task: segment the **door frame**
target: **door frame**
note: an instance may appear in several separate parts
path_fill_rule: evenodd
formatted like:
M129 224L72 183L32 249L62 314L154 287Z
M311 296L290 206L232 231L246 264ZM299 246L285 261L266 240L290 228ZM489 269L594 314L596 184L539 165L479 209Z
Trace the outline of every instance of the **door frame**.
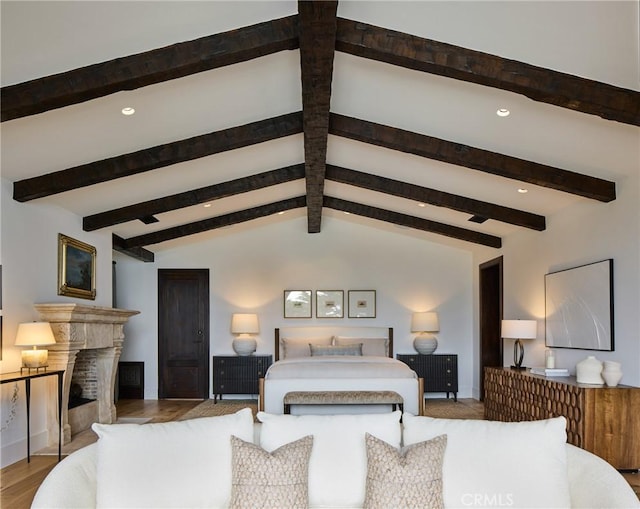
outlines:
M484 367L497 367L484 362L484 354L486 349L491 349L494 357L500 358L500 367L503 363L504 353L501 335L501 322L503 318L503 255L479 265L479 357L479 395L480 401L484 401Z

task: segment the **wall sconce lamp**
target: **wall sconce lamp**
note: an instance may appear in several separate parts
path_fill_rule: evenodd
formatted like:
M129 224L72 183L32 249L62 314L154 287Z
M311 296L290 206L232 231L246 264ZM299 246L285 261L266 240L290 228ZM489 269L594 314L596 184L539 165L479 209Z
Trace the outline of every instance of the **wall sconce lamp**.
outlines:
M437 339L431 332L439 332L439 325L438 314L435 312L416 312L412 314L411 331L420 333L414 339L413 346L418 353L426 355L431 354L437 349L438 344Z
M257 314L241 313L235 313L232 315L231 328L231 333L239 336L233 339L232 346L234 351L240 356L248 356L255 352L257 346L257 342L251 335L259 333L259 326Z
M32 322L28 323L20 323L18 327L15 343L16 346L32 346L33 349L22 351L22 366L21 371L24 369L36 369L36 371L42 368L46 370L48 363L48 349L37 349L37 347L56 343L50 324L47 322Z
M537 320L502 320L501 329L502 329L501 338L516 339L514 346L514 365L510 368L518 370L526 369L522 365L524 354L524 347L520 340L525 339L535 339L537 336Z

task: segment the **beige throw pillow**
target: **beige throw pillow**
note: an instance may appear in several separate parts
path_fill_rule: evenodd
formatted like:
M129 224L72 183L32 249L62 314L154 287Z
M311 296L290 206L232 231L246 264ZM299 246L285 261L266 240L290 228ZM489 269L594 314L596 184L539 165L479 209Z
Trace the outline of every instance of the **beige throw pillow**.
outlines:
M367 470L366 491L364 509L419 508L444 508L442 474L443 459L447 441L445 434L428 441L418 443L405 448L401 451L387 443L367 433L365 438L367 455Z
M291 508L305 508L309 507L308 494L308 468L313 442L313 436L306 436L293 442L286 444L270 453L255 444L231 436L232 454L232 491L230 508Z

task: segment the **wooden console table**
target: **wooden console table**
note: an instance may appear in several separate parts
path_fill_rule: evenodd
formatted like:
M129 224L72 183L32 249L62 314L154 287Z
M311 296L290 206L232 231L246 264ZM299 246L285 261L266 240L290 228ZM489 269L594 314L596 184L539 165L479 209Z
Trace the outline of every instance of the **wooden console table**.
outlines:
M0 374L0 384L23 381L25 382L26 405L27 419L27 461L30 462L30 405L31 379L57 375L58 403L58 419L59 423L58 446L58 461L61 461L62 439L62 390L64 370L52 370L50 371L41 371L33 373L12 372L10 373Z
M640 404L640 388L620 385L616 387L596 386L577 383L575 377L546 377L507 368L486 368L484 386L485 419L503 421L539 420L563 415L567 420L567 441L599 456L619 470L636 470L640 468L640 420L637 415Z

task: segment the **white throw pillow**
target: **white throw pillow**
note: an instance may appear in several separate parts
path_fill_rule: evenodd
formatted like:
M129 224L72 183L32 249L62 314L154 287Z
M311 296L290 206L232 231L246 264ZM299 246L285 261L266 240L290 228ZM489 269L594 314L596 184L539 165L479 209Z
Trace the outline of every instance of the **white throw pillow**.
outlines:
M141 424L93 424L92 428L99 437L97 461L97 497L96 504L98 508L163 508L206 507L219 508L228 507L231 497L232 466L231 461L231 436L234 435L250 443L253 439L253 418L251 409L247 408L234 414L164 423Z
M304 357L310 357L311 355L310 344L327 346L332 344L333 339L330 335L329 337L319 338L281 338L280 342L282 346L283 359L288 359Z
M349 337L337 336L334 340L336 345L343 345L363 342L363 346L362 355L367 356L376 356L387 357L389 348L389 338L365 338Z
M366 481L367 463L365 434L368 433L399 449L401 440L400 411L390 413L376 414L342 415L276 415L259 412L257 417L262 423L260 438L260 446L268 451L272 451L283 445L308 435L313 435L314 440L309 467L309 506L314 507L362 507L364 502Z
M567 508L571 506L566 453L566 419L562 417L538 421L516 422L507 422L419 417L404 413L403 418L403 438L405 446L431 439L437 436L447 434L447 444L443 467L443 475L445 507L468 507Z

